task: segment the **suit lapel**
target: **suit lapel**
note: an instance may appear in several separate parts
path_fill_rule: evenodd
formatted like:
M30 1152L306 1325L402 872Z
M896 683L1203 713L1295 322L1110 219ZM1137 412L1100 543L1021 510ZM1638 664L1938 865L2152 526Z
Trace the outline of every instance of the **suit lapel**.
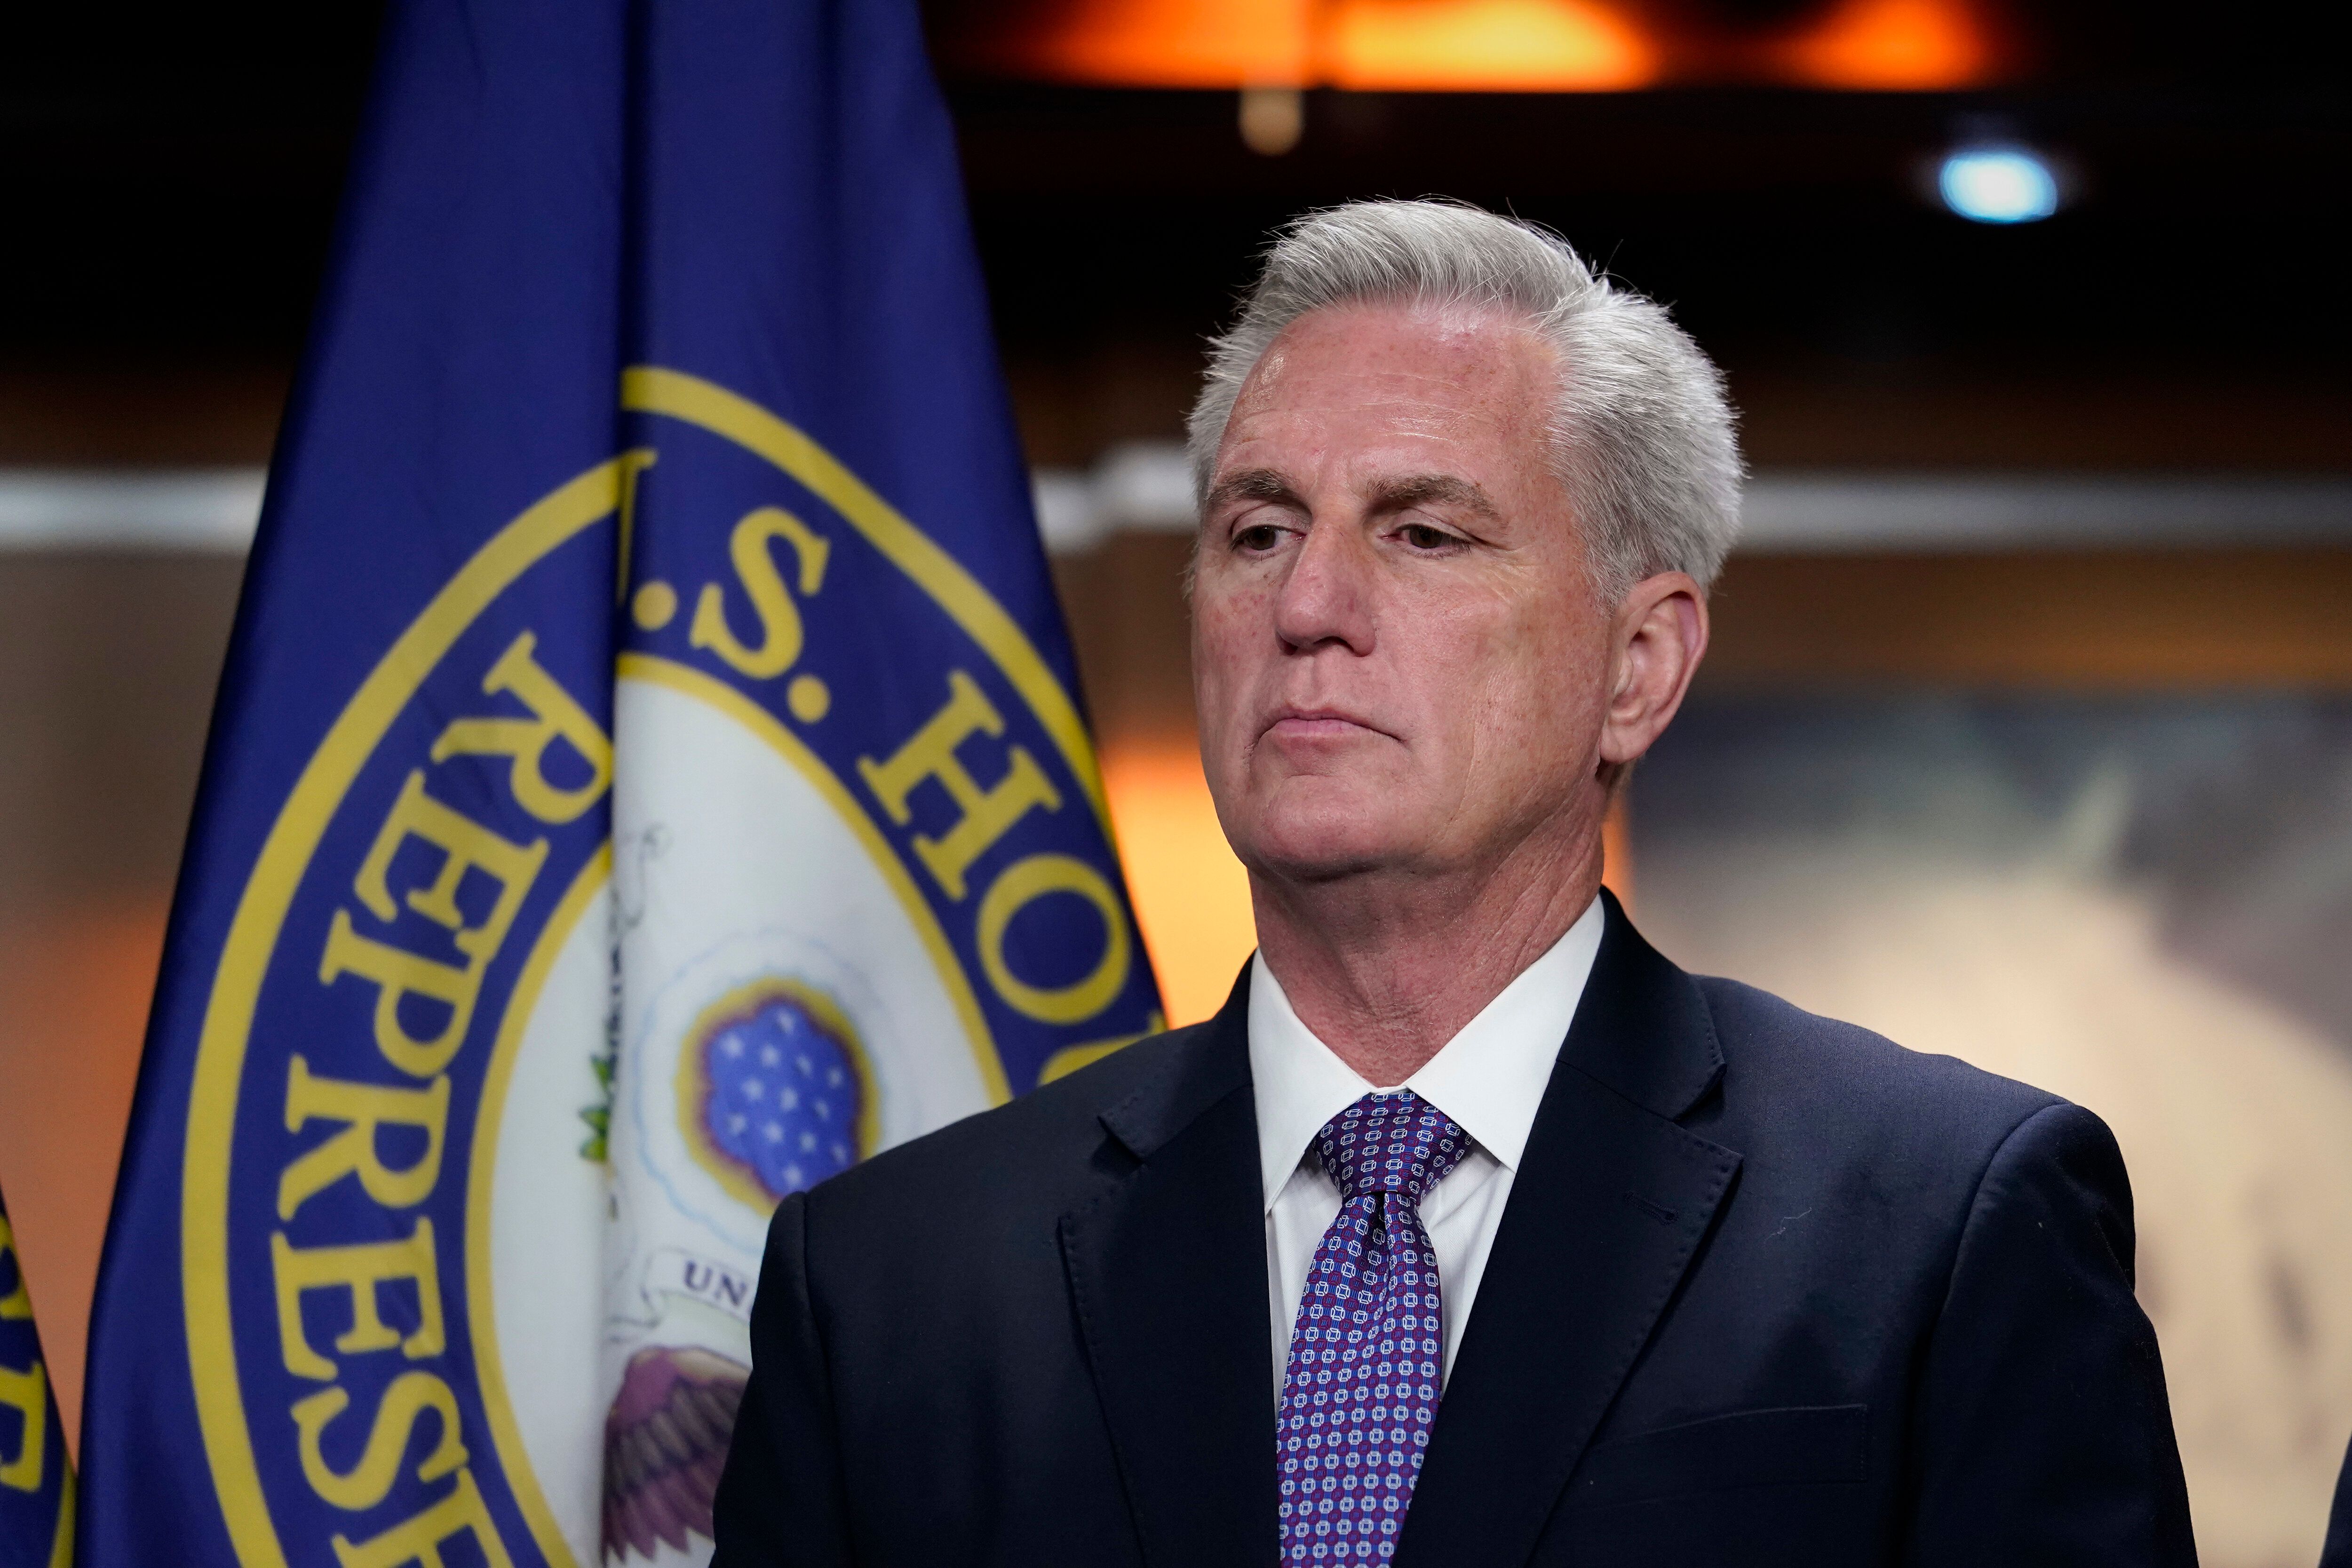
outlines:
M1246 1049L1246 974L1224 1009L1171 1063L1170 1073L1102 1117L1108 1139L1103 1158L1128 1168L1104 1197L1063 1217L1060 1235L1075 1310L1147 1563L1160 1568L1274 1563L1277 1547L1272 1352L1255 1111Z
M1705 1001L1691 980L1644 943L1610 897L1603 943L1539 1109L1475 1303L1400 1542L1399 1564L1444 1563L1450 1568L1511 1568L1527 1561L1574 1467L1680 1282L1738 1169L1739 1156L1675 1124L1720 1079L1723 1062Z

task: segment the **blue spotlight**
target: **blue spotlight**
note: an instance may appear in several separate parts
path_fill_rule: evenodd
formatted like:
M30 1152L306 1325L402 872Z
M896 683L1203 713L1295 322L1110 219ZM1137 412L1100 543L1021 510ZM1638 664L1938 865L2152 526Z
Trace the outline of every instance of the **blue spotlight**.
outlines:
M2057 179L2049 164L2038 154L2018 146L1982 146L1953 151L1940 163L1936 185L1948 210L1971 221L1990 224L2029 223L2050 217L2059 207L2060 193Z

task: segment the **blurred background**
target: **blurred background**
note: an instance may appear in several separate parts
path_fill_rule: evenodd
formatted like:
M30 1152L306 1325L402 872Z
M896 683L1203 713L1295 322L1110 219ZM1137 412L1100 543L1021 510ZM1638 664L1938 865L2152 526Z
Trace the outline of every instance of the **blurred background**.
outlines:
M2161 1333L2205 1561L2222 1568L2309 1564L2352 1416L2352 409L2340 240L2352 197L2352 121L2340 65L2298 7L2022 0L932 0L925 13L957 120L998 330L1146 933L1177 1023L1211 1012L1251 945L1244 879L1224 848L1194 762L1181 573L1191 515L1178 439L1202 353L1276 223L1307 206L1369 195L1451 195L1538 219L1675 313L1727 370L1754 470L1747 539L1716 595L1717 643L1684 717L1633 780L1611 870L1669 955L2076 1098L2116 1128L2139 1194L2141 1294ZM375 9L226 5L149 15L91 6L19 8L0 53L0 1169L72 1430L88 1301L176 861L261 480L320 267L370 60Z

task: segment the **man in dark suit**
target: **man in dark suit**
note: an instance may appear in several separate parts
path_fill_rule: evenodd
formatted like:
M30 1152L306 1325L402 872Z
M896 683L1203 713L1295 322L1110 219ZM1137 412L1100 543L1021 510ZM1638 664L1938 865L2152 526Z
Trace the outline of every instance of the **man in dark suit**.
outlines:
M1737 528L1738 463L1715 371L1657 308L1596 278L1555 237L1444 203L1373 203L1293 225L1214 360L1192 429L1202 516L1192 592L1203 763L1228 836L1250 873L1261 948L1218 1016L871 1161L779 1209L755 1311L753 1372L717 1507L720 1564L2190 1564L2195 1558L2156 1342L2132 1296L2129 1187L2113 1139L2085 1110L1671 964L1600 889L1601 819L1626 771L1670 721L1706 644L1706 591Z

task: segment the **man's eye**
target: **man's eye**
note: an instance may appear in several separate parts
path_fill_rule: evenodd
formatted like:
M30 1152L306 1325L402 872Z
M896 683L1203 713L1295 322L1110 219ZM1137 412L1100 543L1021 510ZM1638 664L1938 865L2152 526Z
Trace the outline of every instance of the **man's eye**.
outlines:
M1400 531L1401 536L1409 546L1418 551L1434 551L1447 548L1457 542L1455 536L1435 527L1420 523L1407 523Z
M1259 524L1244 528L1234 534L1235 548L1255 552L1261 552L1271 550L1278 544L1281 531L1271 524Z

